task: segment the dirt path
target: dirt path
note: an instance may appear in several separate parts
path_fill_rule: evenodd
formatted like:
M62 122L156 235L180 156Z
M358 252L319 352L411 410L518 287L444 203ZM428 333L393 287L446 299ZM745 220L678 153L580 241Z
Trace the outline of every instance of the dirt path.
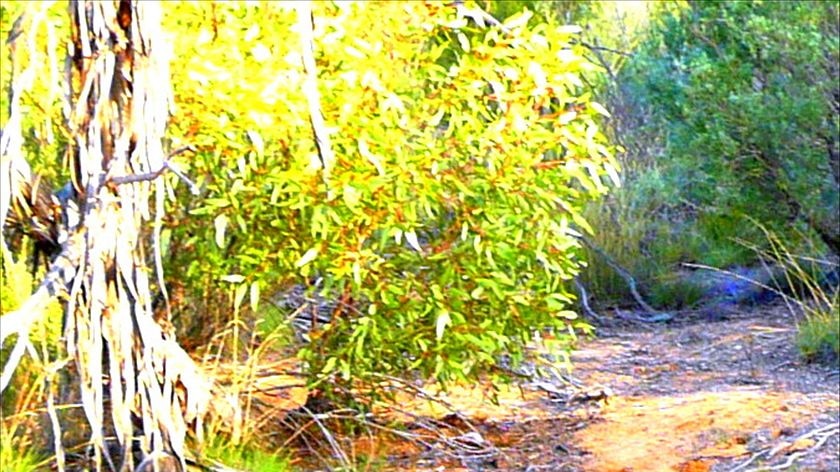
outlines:
M572 390L557 385L529 384L524 390L502 389L497 406L477 405L480 389L455 389L446 399L464 412L479 427L480 439L498 448L497 456L473 460L451 460L432 450L388 454L388 463L400 470L635 471L709 471L778 470L840 471L840 381L836 366L805 364L799 359L794 345L795 321L782 306L714 310L682 315L678 321L658 326L619 324L601 327L599 339L584 343L573 357L576 368L574 374L586 387ZM600 398L602 390L610 393L606 400Z

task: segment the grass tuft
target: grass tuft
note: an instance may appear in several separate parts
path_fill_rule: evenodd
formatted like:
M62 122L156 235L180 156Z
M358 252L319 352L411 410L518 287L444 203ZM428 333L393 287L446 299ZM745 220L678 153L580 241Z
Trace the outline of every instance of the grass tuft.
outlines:
M778 236L761 225L755 223L764 233L769 243L767 250L760 250L753 247L763 260L776 264L784 269L784 277L776 281L779 291L791 312L795 314L802 314L804 320L798 324L797 346L805 359L813 361L824 361L835 363L840 359L840 284L826 276L838 272L838 262L834 260L821 259L794 254Z

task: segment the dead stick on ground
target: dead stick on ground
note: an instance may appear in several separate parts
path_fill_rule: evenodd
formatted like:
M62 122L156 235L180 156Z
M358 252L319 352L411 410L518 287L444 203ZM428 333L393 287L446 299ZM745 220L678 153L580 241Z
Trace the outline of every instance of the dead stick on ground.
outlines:
M817 443L806 451L793 453L785 463L777 466L767 467L763 467L755 469L750 469L746 472L755 472L763 470L780 470L791 466L795 460L819 448L826 442L828 438L839 432L840 430L836 424L833 424L817 428L797 437L794 441L807 439L813 436L821 436ZM747 460L729 471L730 472L737 472L744 469L762 456L767 456L768 460L790 444L780 444L773 448L766 448L754 454Z
M755 472L763 470L785 470L792 466L795 461L804 456L815 451L824 445L827 440L832 436L840 432L840 429L835 427L834 429L821 436L815 445L805 451L798 451L791 454L787 460L783 463L772 467L755 469Z
M593 310L589 304L588 295L584 285L580 282L578 278L574 278L574 283L576 287L580 293L580 299L581 305L586 314L590 317L598 321L603 322L604 318Z
M637 284L632 274L621 266L615 261L603 250L587 238L581 236L579 239L587 246L603 258L605 262L619 274L627 283L630 290L631 294L635 300L648 314L653 315L649 318L635 317L631 317L623 316L627 319L643 322L658 322L667 321L673 318L672 314L659 312L647 303L645 301L637 290Z

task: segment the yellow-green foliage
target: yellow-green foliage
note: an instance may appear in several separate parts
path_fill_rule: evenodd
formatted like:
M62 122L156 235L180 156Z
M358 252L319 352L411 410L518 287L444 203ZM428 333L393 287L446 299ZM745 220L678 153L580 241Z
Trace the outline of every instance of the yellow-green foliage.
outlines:
M13 311L26 301L36 287L33 283L33 279L27 241L25 239L23 249L16 262L9 254L0 256L0 315ZM55 356L58 351L62 324L63 310L59 301L53 301L45 307L46 313L42 320L34 325L30 333L30 339L35 347L40 349L51 357ZM37 281L44 275L43 265L38 275Z
M318 163L304 87L295 3L283 2L164 2L164 27L171 39L175 113L169 129L172 149L189 143L199 150L175 159L202 189L199 197L190 196L174 175L165 176L175 188L164 238L169 279L184 285L189 302L176 320L188 332L221 328L242 307L258 313L258 302L291 285L322 278L324 295L341 300L335 321L313 334L314 344L303 354L320 373L340 372L346 378L359 373L421 371L441 379L463 377L491 367L501 353L520 357L534 327L557 327L559 344L567 343L580 327L563 284L577 273L580 263L575 232L588 228L580 213L583 203L606 192L605 181L617 179L611 150L597 123L606 111L594 101L583 77L598 73L575 40L577 28L530 20L530 12L509 18L503 29L477 26L472 20L456 17L457 8L436 2L314 2L314 35L321 106L336 157L326 183ZM66 8L32 8L24 26L38 32L20 69L33 65L34 89L24 96L26 153L60 176L61 114L58 85L61 50L51 42L66 37ZM3 2L3 34L27 4Z
M36 449L27 444L22 444L20 437L4 426L0 425L0 468L5 472L31 472L44 469L46 467L44 454L40 454Z
M575 28L529 23L527 14L508 20L509 35L496 28L483 29L455 16L456 9L437 3L403 2L315 3L315 35L321 104L336 156L328 183L323 180L309 123L294 11L286 4L199 3L167 4L167 28L173 33L175 54L172 69L179 114L172 127L173 142L197 144L199 155L182 161L203 188L202 198L193 200L169 230L171 273L193 287L193 298L223 300L229 283L236 285L236 304L320 276L325 294L342 300L335 322L324 326L305 356L325 374L339 372L344 375L417 369L442 379L466 376L489 367L501 352L518 357L534 326L552 326L567 334L576 324L563 283L578 272L574 231L588 228L579 211L583 202L607 191L603 178L615 169L610 150L596 122L603 108L594 102L580 75L594 69L574 44Z
M4 43L0 58L0 122L5 127L9 114L9 91L12 78L19 77L27 89L22 96L22 127L24 142L23 151L33 170L44 175L49 182L61 180L67 173L60 164L68 140L61 111L61 102L63 95L65 40L69 33L69 18L67 14L67 5L61 2L34 2L15 0L4 0L0 5L0 36ZM14 26L19 34L13 43L6 42ZM12 44L14 44L14 60L12 60Z
M34 326L30 333L30 340L40 355L37 361L25 356L22 360L11 383L0 399L2 406L0 424L0 471L36 471L45 459L44 449L46 437L37 434L41 429L38 415L32 411L43 406L44 394L44 361L48 362L54 358L59 349L62 309L56 301L48 305L45 319ZM20 255L20 260L14 261L9 254L0 255L0 325L2 325L2 314L13 311L30 296L33 290L33 281L25 249ZM0 355L0 365L5 366L13 343L7 343Z
M292 470L287 459L276 452L272 453L265 452L256 445L237 445L231 444L226 440L217 437L209 440L201 445L197 453L205 462L212 461L234 469L252 472L282 472L288 470Z
M840 302L835 294L833 304L828 311L810 314L807 318L799 327L797 343L802 354L808 359L832 359L836 362L840 354Z

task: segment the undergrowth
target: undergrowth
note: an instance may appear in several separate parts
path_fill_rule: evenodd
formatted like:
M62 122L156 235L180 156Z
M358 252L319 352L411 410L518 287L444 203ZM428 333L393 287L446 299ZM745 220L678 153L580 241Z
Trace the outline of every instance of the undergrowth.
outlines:
M836 280L840 269L837 260L809 257L796 254L789 247L778 235L759 224L756 224L766 236L768 243L768 249L760 249L752 247L766 264L776 264L783 269L784 278L775 281L780 294L791 294L782 297L793 314L802 315L802 321L798 324L797 346L805 359L813 361L824 361L836 363L840 357L840 280ZM818 253L815 247L808 248L808 253Z
M46 378L54 379L47 367L57 365L61 350L59 341L63 311L58 302L52 302L46 307L47 313L43 321L38 323L30 332L30 342L36 357L32 356L33 352L23 355L17 373L0 397L0 471L22 471L42 470L52 458L47 441L48 436L41 433L47 425L44 407L47 396ZM24 250L16 262L7 252L0 253L0 315L11 312L21 305L32 293L34 277L30 270L28 252ZM0 353L0 364L5 367L14 343L10 341Z
M253 444L231 444L226 438L216 437L206 441L198 451L204 462L209 461L223 464L227 467L250 472L280 472L292 470L289 458L278 452L270 453Z
M586 208L585 217L596 230L593 242L635 278L643 295L656 307L666 309L691 308L702 302L703 287L689 280L680 279L678 271L681 263L696 262L717 267L724 267L755 262L756 255L733 241L733 235L743 234L743 220L734 216L728 220L723 220L686 201L668 176L653 163L644 168L629 171L623 187L614 190L602 200ZM581 278L599 305L619 305L632 299L627 283L596 251L589 251L586 258L589 265Z

